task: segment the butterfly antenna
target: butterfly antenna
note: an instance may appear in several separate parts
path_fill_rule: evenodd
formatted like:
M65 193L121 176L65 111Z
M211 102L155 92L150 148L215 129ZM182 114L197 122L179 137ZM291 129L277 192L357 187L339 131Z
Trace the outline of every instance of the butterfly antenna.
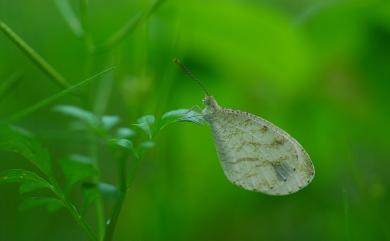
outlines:
M209 94L207 90L200 80L194 75L190 69L177 58L174 58L173 61L176 64L182 69L184 73L185 73L192 79L196 82L197 82L199 86L200 86L206 95L209 96Z

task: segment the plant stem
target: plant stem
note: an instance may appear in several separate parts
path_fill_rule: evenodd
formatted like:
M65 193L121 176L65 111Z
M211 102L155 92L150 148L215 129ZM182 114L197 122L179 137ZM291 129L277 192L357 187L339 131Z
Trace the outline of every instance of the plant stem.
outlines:
M80 0L81 20L81 24L84 31L84 36L83 34L85 46L87 50L89 53L93 53L95 51L95 47L93 41L92 36L90 32L88 17L88 0Z
M21 119L31 114L39 109L44 107L48 105L54 101L58 99L76 89L82 86L90 81L107 72L112 70L115 67L111 67L99 73L94 75L91 77L65 89L29 107L17 113L12 115L5 120L0 122L1 123L6 122L4 123L9 124L16 121Z
M154 4L150 7L150 9L138 15L135 19L131 19L121 28L110 37L108 39L101 49L99 50L102 51L106 51L118 44L128 35L132 33L136 28L150 17L166 0L156 0Z
M69 87L69 82L60 74L42 57L31 47L18 35L7 25L2 21L0 19L0 29L11 41L15 43L17 47L25 53L39 68L52 79L55 83L56 84L62 88L66 88Z
M83 229L86 233L88 237L91 241L99 241L99 240L96 236L91 228L88 224L84 219L75 206L67 199L63 193L58 187L54 187L52 190L57 197L61 200L67 209L75 220ZM53 186L58 186L56 185L55 185Z
M105 220L103 208L103 204L100 195L98 199L97 197L95 208L96 208L96 223L99 240L102 238L105 232ZM98 164L99 155L98 154L98 144L97 137L95 133L91 132L90 135L91 140L90 151L91 156L94 158L94 164L95 168L97 171L97 176L92 180L95 182L99 182L100 176L100 170Z
M68 0L55 0L55 1L60 12L67 23L71 31L78 37L82 37L84 34L84 30L83 30L81 25Z
M23 74L22 72L19 72L14 74L5 80L1 83L0 88L0 101L2 101L18 84L19 82L22 78Z
M120 187L120 196L117 201L114 207L114 209L111 217L108 222L105 235L103 241L111 241L113 237L113 235L115 231L119 216L123 206L125 198L126 198L128 187L127 165L129 154L130 153L126 152L118 159L118 172ZM135 159L138 164L139 160Z

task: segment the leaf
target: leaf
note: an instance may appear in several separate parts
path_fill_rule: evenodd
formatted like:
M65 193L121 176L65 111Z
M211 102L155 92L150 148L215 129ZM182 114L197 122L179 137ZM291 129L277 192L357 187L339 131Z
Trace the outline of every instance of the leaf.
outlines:
M160 130L171 124L178 122L184 122L182 121L191 122L200 125L202 125L206 122L203 118L202 114L199 113L195 111L187 109L177 109L179 110L175 110L167 112L161 117L160 126Z
M48 197L31 197L25 199L20 203L19 208L20 211L25 211L32 208L39 206L46 206L49 212L54 212L58 210L63 207L64 207L64 203L60 200L56 198Z
M137 149L137 153L138 153L136 157L138 158L136 159L142 159L145 152L145 151L150 149L154 147L155 146L155 142L151 141L145 141L140 143Z
M83 182L82 187L83 199L83 203L82 207L80 211L83 216L84 216L89 206L90 206L100 197L100 193L98 189L95 188L95 184L92 188L89 184Z
M137 124L133 124L143 130L148 136L151 140L154 134L154 130L155 118L153 115L145 115L137 120Z
M78 119L82 121L86 124L91 127L96 127L98 124L99 123L97 118L94 114L90 112L75 106L65 105L59 105L54 108L54 110L61 113Z
M110 184L102 182L97 183L99 184L88 182L86 182L82 184L83 195L84 199L83 204L81 211L82 215L85 215L85 213L88 207L92 205L99 197L101 197L107 200L117 200L120 194L117 188L114 186Z
M32 163L45 174L49 177L53 177L51 165L50 158L48 151L40 145L41 144L24 132L7 126L0 126L0 150L12 152L16 153L22 156L28 160Z
M127 139L122 138L120 139L112 139L108 142L113 146L116 146L124 149L131 152L132 153L134 157L138 158L139 156L138 152L134 146L133 142L132 141Z
M119 190L113 185L108 183L102 182L96 183L87 182L83 183L83 189L88 190L97 190L100 195L105 199L116 199L119 195ZM93 193L93 195L96 195L96 193Z
M52 190L53 186L44 179L32 172L24 170L18 169L12 169L2 172L0 175L0 184L11 183L21 183L20 188L20 193L24 193L46 188Z
M97 171L94 165L94 160L88 157L80 155L71 155L70 157L63 159L60 161L60 165L63 171L65 178L66 185L65 183L65 185L67 190L69 191L71 187L83 180L97 175Z
M9 170L3 171L0 175L0 184L9 183L22 183L27 181L41 183L46 183L49 185L46 180L42 178L36 174L32 172L20 169L11 169Z
M144 141L146 142L141 142L139 146L139 149L143 151L149 149L153 148L155 146L155 142L151 141Z
M108 142L111 143L113 145L115 145L129 150L133 150L134 148L132 141L131 141L127 139L122 138L120 139L112 139Z
M117 199L119 195L119 191L118 190L115 186L108 183L103 182L99 182L98 185L98 189L102 195L103 198L108 199Z
M118 116L103 116L101 120L103 128L106 130L109 130L117 124L118 124L118 123L120 119Z
M19 192L22 194L26 193L31 192L42 189L49 188L47 185L41 183L35 182L25 182L21 184L19 188Z
M131 137L135 136L136 132L133 130L129 128L120 128L116 130L116 135L119 139L123 139L121 138L127 139Z

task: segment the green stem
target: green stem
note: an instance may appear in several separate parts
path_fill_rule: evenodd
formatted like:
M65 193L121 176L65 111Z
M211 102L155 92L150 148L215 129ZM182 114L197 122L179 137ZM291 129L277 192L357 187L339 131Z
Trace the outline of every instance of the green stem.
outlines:
M166 0L156 0L156 2L146 11L136 17L135 19L131 19L121 28L110 37L108 39L101 49L99 50L102 51L106 51L118 44L128 35L132 33L136 28L150 17Z
M88 17L88 0L80 0L81 20L81 24L84 31L84 40L85 46L87 50L89 53L93 53L95 51L95 47L93 41L92 36L90 32Z
M58 85L62 88L66 88L69 87L69 82L60 74L42 57L31 47L18 35L7 25L2 21L0 19L0 29L11 41L15 43L17 47L25 53L42 71L46 74Z
M111 241L113 237L119 217L121 211L127 194L128 187L127 164L129 154L130 153L126 152L118 159L118 173L120 185L120 196L117 201L114 207L114 209L110 219L107 225L106 232L103 241ZM136 165L138 165L139 161L138 159L134 159L136 160ZM135 178L131 178L132 181Z
M46 106L65 95L80 87L99 76L113 69L113 67L111 67L87 79L76 84L45 99L21 111L11 116L5 120L0 122L4 122L7 124L9 124L16 121L21 119Z
M113 236L116 226L121 210L126 196L126 191L125 193L121 193L121 194L118 200L115 205L112 216L111 217L108 222L106 232L103 241L111 241L113 237Z
M58 9L62 15L64 19L68 25L70 29L77 37L81 37L84 35L84 31L79 21L68 0L55 0Z
M19 72L14 74L5 80L1 83L0 88L0 101L2 101L8 94L12 92L12 91L17 85L22 78L23 74L22 72Z
M77 223L77 224L81 226L91 241L99 241L99 240L96 236L91 228L88 224L84 219L77 209L65 196L62 191L58 188L56 184L52 186L54 187L52 190L55 195L61 200L65 207L70 213Z
M97 197L95 208L96 208L96 223L99 240L102 238L105 232L105 220L103 208L103 203L101 198L100 195L98 199ZM99 182L100 177L100 173L98 163L98 156L99 158L98 151L98 143L96 134L91 132L90 136L91 138L90 153L91 155L94 159L94 166L98 173L96 177L92 180L95 182Z

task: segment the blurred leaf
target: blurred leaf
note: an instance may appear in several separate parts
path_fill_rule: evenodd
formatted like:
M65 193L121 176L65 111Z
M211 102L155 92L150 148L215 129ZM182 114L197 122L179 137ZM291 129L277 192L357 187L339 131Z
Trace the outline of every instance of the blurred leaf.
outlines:
M49 212L54 212L64 207L64 205L62 201L58 199L49 197L31 197L26 199L25 199L20 203L19 208L20 211L24 211L38 206L46 206Z
M138 153L136 157L138 158L136 159L142 159L145 152L146 151L153 148L155 146L155 142L151 141L143 141L145 142L141 142L137 148L137 153Z
M138 152L137 151L134 147L134 146L133 142L127 139L122 138L120 139L112 139L108 142L111 144L115 146L117 146L125 149L131 152L134 156L134 157L138 158L139 156Z
M71 30L76 36L81 37L83 36L84 32L81 25L68 0L55 0L57 6L60 12Z
M0 173L0 184L11 183L21 183L20 188L20 193L24 193L46 188L52 190L53 186L44 179L32 172L24 170L18 169L11 169Z
M154 130L155 118L153 115L145 115L137 120L137 124L133 124L143 130L148 136L151 140L154 134Z
M97 184L89 182L86 182L82 184L83 199L83 205L81 211L82 215L85 215L86 210L99 198L101 197L107 200L111 200L112 199L116 200L119 196L119 192L117 188L111 184L100 182Z
M90 206L100 197L100 193L98 189L97 190L96 185L88 183L83 183L82 186L83 200L83 204L81 210L80 210L82 215L84 216L89 206Z
M66 189L69 191L72 186L80 182L81 181L86 179L97 175L97 171L94 165L94 160L86 156L77 155L73 155L69 157L64 159L60 160L60 165L63 171L65 177L66 183Z
M86 182L81 186L86 190L93 190L93 189L97 190L100 195L105 199L115 199L118 197L119 193L119 191L115 186L108 183L102 182L96 183ZM90 192L90 197L92 197L96 195L96 193Z
M103 127L105 130L109 130L115 126L119 122L120 118L117 116L103 116L102 119L102 123Z
M35 182L25 182L21 184L19 188L19 192L22 194L26 193L31 192L42 189L49 188L48 186L41 183Z
M35 173L28 171L20 169L10 169L12 170L7 170L1 173L0 174L0 184L9 183L22 183L27 181L32 182L41 183L45 185L50 186L50 184L44 179L39 176Z
M120 139L124 138L127 139L134 136L136 133L135 131L129 128L119 128L116 132L116 136Z
M76 118L82 121L91 127L96 127L98 124L98 120L96 116L92 113L90 112L75 106L64 105L60 105L55 107L54 110L66 115Z
M101 193L103 198L108 199L117 199L119 195L119 190L113 185L107 183L101 182L98 183L98 188L100 192Z
M203 118L202 114L199 113L192 110L186 109L177 109L179 110L175 110L167 112L161 117L160 125L160 129L162 129L171 124L178 122L191 122L199 125L203 125L205 122Z
M155 142L151 141L146 141L141 143L140 142L139 149L141 150L145 150L153 148L155 146Z
M51 168L50 157L48 151L41 146L37 141L30 136L23 132L19 130L5 126L0 126L0 150L13 152L18 154L24 157L31 162L39 169L49 177L53 177L52 169Z
M128 140L129 139L125 139L121 138L123 139L111 139L110 142L111 144L116 145L120 147L125 148L131 150L135 149L134 148L132 141Z

